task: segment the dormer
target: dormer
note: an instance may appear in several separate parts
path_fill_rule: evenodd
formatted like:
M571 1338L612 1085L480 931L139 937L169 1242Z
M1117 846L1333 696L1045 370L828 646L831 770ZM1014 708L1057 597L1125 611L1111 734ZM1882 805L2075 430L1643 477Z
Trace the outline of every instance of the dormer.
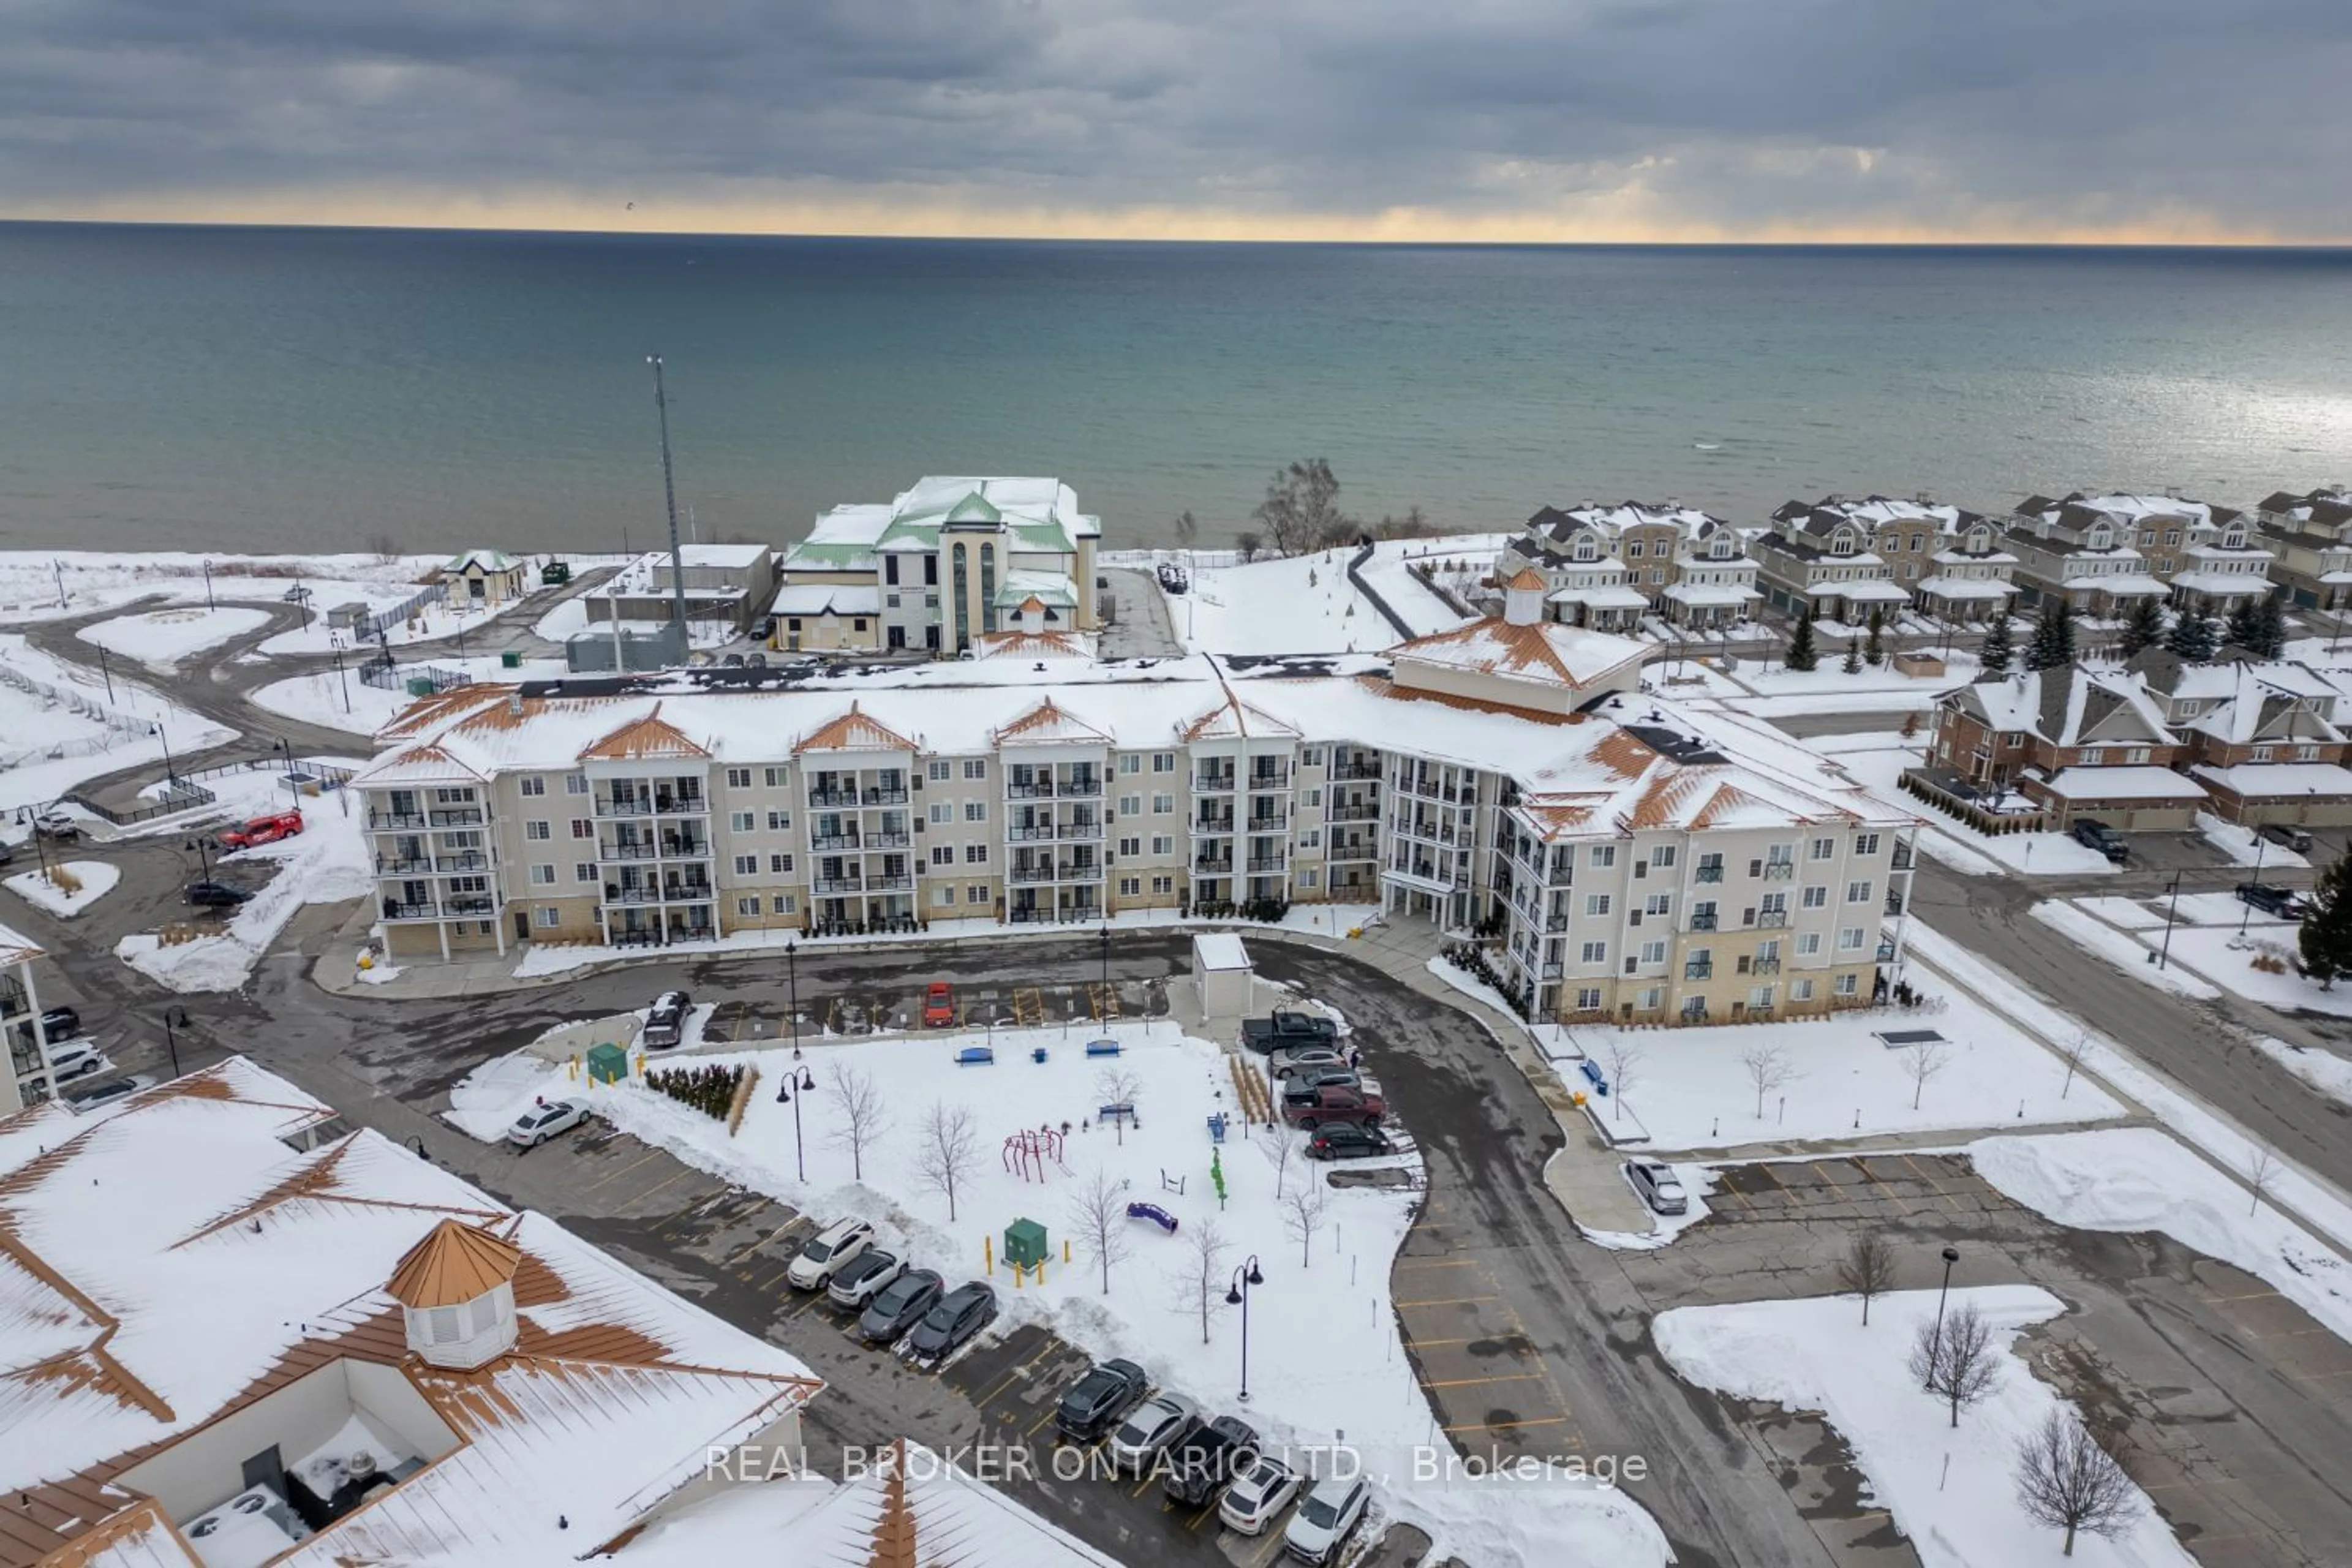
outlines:
M1588 563L1597 560L1599 555L1599 545L1596 537L1589 531L1577 536L1572 547L1572 558L1579 563Z
M407 1349L431 1366L455 1371L471 1371L494 1361L514 1349L519 1332L513 1283L522 1256L517 1247L488 1230L445 1218L400 1260L386 1289L403 1307Z
M1965 552L1971 554L1983 554L1989 552L1990 544L1990 531L1989 527L1980 524L1971 528L1966 535Z
M1832 534L1828 552L1834 556L1846 556L1854 553L1856 549L1856 536L1851 529L1840 528Z
M2114 535L2109 524L2102 522L2093 526L2085 535L2085 549L2102 552L2114 548Z
M2224 533L2221 542L2223 548L2231 550L2238 550L2245 548L2247 542L2246 531L2242 525L2233 523Z

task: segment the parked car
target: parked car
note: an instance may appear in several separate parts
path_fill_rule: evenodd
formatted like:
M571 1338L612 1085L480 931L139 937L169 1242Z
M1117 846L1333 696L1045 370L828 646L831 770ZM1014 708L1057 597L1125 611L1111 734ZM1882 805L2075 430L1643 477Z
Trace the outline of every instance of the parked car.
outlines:
M908 1349L917 1363L934 1363L944 1359L961 1347L995 1318L998 1310L994 1289L984 1282L970 1281L940 1299L908 1337Z
M1394 1143L1380 1128L1347 1122L1331 1122L1317 1127L1309 1139L1305 1152L1311 1159L1335 1160L1380 1157L1394 1152Z
M2314 837L2305 828L2291 824L2263 824L2258 830L2260 837L2300 854L2307 854L2314 847Z
M45 1010L40 1018L40 1027L46 1038L54 1041L71 1037L80 1033L81 1022L77 1009L69 1005L60 1005Z
M1318 1565L1337 1559L1349 1534L1360 1523L1368 1508L1368 1484L1360 1478L1342 1479L1335 1476L1319 1480L1307 1491L1286 1531L1284 1542L1287 1556Z
M928 987L923 1011L923 1018L926 1027L943 1027L951 1026L955 1021L956 1013L951 986L946 981L932 981Z
M1671 1166L1660 1162L1635 1159L1627 1161L1624 1166L1625 1174L1636 1192L1652 1209L1662 1215L1681 1215L1687 1212L1687 1194Z
M1261 1442L1255 1429L1234 1416L1222 1415L1192 1432L1169 1450L1162 1493L1180 1505L1198 1506L1210 1502L1233 1477L1255 1458Z
M1149 1379L1143 1369L1129 1360L1115 1359L1094 1364L1061 1399L1055 1412L1056 1427L1062 1436L1077 1443L1093 1442L1119 1421L1149 1393Z
M55 1081L60 1084L88 1077L109 1068L112 1065L96 1041L89 1038L76 1038L53 1043L48 1047L47 1056Z
M149 1075L132 1075L76 1089L59 1097L74 1113L85 1113L117 1102L155 1085L156 1080Z
M1282 1083L1280 1092L1286 1101L1295 1100L1303 1105L1312 1101L1323 1089L1339 1088L1363 1090L1369 1086L1370 1092L1379 1092L1378 1081L1365 1079L1359 1072L1344 1068L1327 1068L1305 1070Z
M862 1311L875 1297L906 1272L906 1264L892 1253L870 1247L850 1259L835 1275L826 1293L834 1306Z
M1332 1068L1347 1069L1349 1065L1345 1052L1335 1045L1326 1044L1281 1046L1271 1053L1270 1070L1276 1079L1286 1079L1309 1069Z
M569 563L557 559L551 559L542 565L540 575L542 586L554 586L567 584L572 580L572 570Z
M762 616L754 622L751 633L752 639L764 643L772 641L774 636L777 624L776 617L772 616Z
M2290 889L2269 885L2250 882L2237 885L2235 891L2238 900L2282 920L2301 921L2309 911L2309 900Z
M217 835L217 841L223 848L233 851L245 849L278 841L300 834L304 828L303 814L299 809L254 817L239 826L226 830Z
M872 1300L858 1321L858 1333L867 1343L891 1344L917 1325L945 1292L943 1278L933 1270L911 1269L902 1273Z
M1261 1534L1297 1494L1301 1484L1300 1475L1283 1460L1262 1454L1255 1455L1247 1466L1240 1467L1220 1502L1219 1518L1226 1527L1250 1537Z
M740 653L728 653L721 658L720 663L723 668L744 668L746 663L745 656Z
M1367 1125L1378 1123L1385 1114L1385 1103L1378 1085L1367 1079L1357 1087L1320 1086L1303 1095L1284 1094L1281 1114L1293 1126L1310 1132L1325 1122L1344 1121Z
M1339 1035L1335 1022L1320 1015L1294 1010L1276 1010L1267 1017L1243 1020L1241 1042L1246 1048L1266 1055L1283 1046L1336 1045Z
M584 1100L568 1099L550 1101L541 1099L522 1112L509 1128L506 1136L508 1142L524 1149L532 1148L582 1124L588 1118L589 1109Z
M1108 1448L1114 1466L1120 1470L1144 1471L1163 1450L1185 1436L1201 1423L1198 1408L1189 1398L1171 1393L1158 1394L1130 1413L1110 1437Z
M204 880L189 884L184 890L184 899L189 903L197 907L222 910L237 908L252 897L250 891L215 880Z
M2118 833L2103 822L2086 818L2075 820L2071 828L2072 836L2080 843L2101 853L2111 862L2120 864L2129 858L2129 847Z
M875 1232L871 1224L853 1217L837 1221L805 1245L786 1271L788 1283L794 1289L810 1292L826 1287L845 1264L874 1243Z
M639 1037L640 1043L648 1048L664 1049L674 1047L682 1042L685 1026L692 1006L689 994L686 991L674 989L660 993L650 1005L646 1022Z
M80 836L80 827L78 819L62 812L50 812L36 816L33 825L35 833L39 837L62 841L78 840Z

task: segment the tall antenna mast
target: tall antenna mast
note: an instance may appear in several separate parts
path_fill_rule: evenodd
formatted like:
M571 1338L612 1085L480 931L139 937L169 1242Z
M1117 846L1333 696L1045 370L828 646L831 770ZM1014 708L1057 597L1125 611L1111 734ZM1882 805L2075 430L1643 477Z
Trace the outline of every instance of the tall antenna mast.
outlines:
M680 633L682 654L688 638L687 614L682 552L675 500L673 470L667 421L667 411L662 357L656 353L646 357L653 369L656 385L656 398L660 432L665 497L673 573L674 621Z

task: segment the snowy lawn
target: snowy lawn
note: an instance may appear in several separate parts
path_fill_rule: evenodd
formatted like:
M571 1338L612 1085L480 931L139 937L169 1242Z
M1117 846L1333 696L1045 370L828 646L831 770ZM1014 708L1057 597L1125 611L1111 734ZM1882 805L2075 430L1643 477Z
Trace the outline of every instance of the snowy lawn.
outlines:
M110 692L100 671L64 663L27 646L21 635L0 635L0 814L26 805L45 806L87 778L162 757L167 743L175 756L235 739L235 731L213 722L117 673Z
M1223 1146L1213 1145L1204 1121L1234 1106L1226 1053L1165 1023L1110 1025L1123 1054L1092 1060L1083 1053L1094 1028L995 1032L993 1066L956 1066L959 1051L988 1041L979 1034L929 1034L808 1047L804 1061L815 1085L786 1106L772 1092L794 1068L789 1050L695 1055L678 1065L746 1061L761 1075L739 1133L635 1082L592 1091L598 1114L728 1180L778 1197L824 1220L852 1212L874 1219L893 1248L953 1280L982 1277L983 1246L1017 1217L1035 1219L1050 1235L1045 1279L1016 1286L1000 1254L993 1270L1006 1326L1041 1321L1097 1356L1127 1355L1213 1412L1239 1412L1275 1444L1346 1444L1360 1452L1368 1473L1387 1477L1383 1510L1475 1549L1479 1562L1535 1565L1569 1559L1616 1565L1663 1563L1665 1544L1644 1512L1616 1490L1414 1485L1413 1449L1429 1439L1432 1415L1400 1344L1389 1289L1390 1265L1418 1205L1415 1189L1328 1186L1328 1167L1303 1158L1299 1135L1233 1127ZM969 1112L977 1157L952 1205L919 1169L932 1108ZM1100 1258L1074 1212L1078 1194L1099 1173L1116 1185L1115 1204L1155 1204L1178 1221L1173 1236L1144 1218L1116 1220L1108 1292ZM1234 1268L1255 1254L1265 1280L1250 1294L1249 1405L1239 1405L1240 1318L1222 1302ZM848 1145L843 1073L881 1089L882 1119L858 1158ZM1025 1180L1007 1166L1004 1145L1013 1134L1065 1126L1060 1152ZM1200 1238L1213 1226L1223 1246L1215 1255L1206 1343L1200 1313ZM1113 1098L1131 1100L1140 1120L1122 1133L1094 1117ZM1419 1167L1412 1152L1349 1166ZM1295 1205L1302 1199L1321 1208L1302 1237ZM1222 1171L1228 1196L1218 1199L1212 1171Z
M1866 1330L1852 1299L1822 1298L1674 1309L1654 1321L1653 1336L1670 1364L1686 1380L1736 1396L1778 1402L1789 1409L1820 1410L1848 1444L1871 1489L1928 1568L2010 1568L2061 1561L2062 1534L2031 1521L2018 1505L2014 1478L2017 1445L2066 1402L2036 1378L2014 1347L2021 1333L2063 1312L2063 1302L2033 1286L1955 1289L1949 1305L1974 1304L1992 1327L1998 1380L1988 1396L1950 1427L1948 1407L1910 1375L1906 1364L1915 1334L1937 1311L1937 1291L1903 1291L1874 1301ZM2195 1563L2141 1493L2139 1516L2121 1541L2078 1537L2072 1562L2118 1568Z
M157 933L138 933L121 939L116 956L173 990L186 993L238 990L249 977L254 965L303 904L336 902L373 896L375 885L358 813L347 812L348 797L328 795L301 800L306 830L291 837L222 858L224 879L236 880L235 868L261 861L278 861L281 868L264 888L225 920L191 909L184 922L202 934L167 947ZM247 816L284 805L275 773L229 776L221 783L240 786L236 794L224 788L222 801Z
M257 629L268 622L268 613L257 608L231 606L210 609L192 605L154 611L108 620L79 629L78 638L162 671L172 671L187 657Z
M257 707L315 725L372 736L413 702L404 685L389 690L362 682L357 668L349 662L341 673L333 669L277 680L257 689L250 696ZM520 668L507 669L495 654L460 659L436 655L428 660L437 668L462 669L478 682L560 679L566 670L561 659L526 660Z
M1979 835L1931 807L1919 806L1931 829L1919 835L1919 849L1954 870L1971 875L1996 874L2004 870L2036 875L2105 875L2121 869L2100 854L2063 833L2043 832Z
M2346 1340L2352 1342L2352 1268L2343 1257L2159 1130L2143 1127L1979 1140L1968 1148L1978 1173L2009 1196L2065 1226L2108 1232L2161 1232L2194 1250L2222 1260L2263 1279Z
M210 603L283 603L286 591L298 584L310 589L312 610L319 612L348 600L395 603L415 590L417 578L445 563L446 554L381 557L364 553L294 556L200 554L180 552L57 552L42 550L0 552L0 621L17 622L74 616L151 597L194 606L209 603L205 564L210 562Z
M2259 839L2254 829L2224 821L2208 813L2199 812L2195 818L2200 834L2235 865L2249 868L2308 868L2310 859L2279 844Z
M2176 926L2174 942L2162 969L2154 961L2156 951L2141 942L2147 927L2137 928L2138 933L2116 929L2087 911L2062 900L2042 900L2030 910L2033 919L2053 928L2090 952L2158 987L2197 999L2210 1000L2220 995L2219 988L2197 978L2181 963L2181 930ZM2104 900L2098 902L2129 904L2129 900Z
M1213 653L1263 654L1376 651L1401 641L1397 629L1354 586L1346 570L1353 550L1328 550L1294 557L1195 570L1189 593L1170 596L1172 624L1192 648ZM1384 542L1365 571L1366 580L1418 634L1445 629L1464 619L1408 573L1408 559L1476 559L1488 567L1504 536Z
M2053 1053L1969 995L1952 988L1940 1009L1874 1009L1787 1022L1651 1030L1575 1026L1572 1039L1612 1080L1619 1076L1612 1048L1636 1051L1622 1096L1626 1116L1661 1149L1704 1149L1790 1139L1828 1139L1890 1132L2097 1121L2121 1116L2124 1109L2078 1074L2069 1087L2065 1067ZM1876 1037L1882 1031L1932 1030L1944 1037L1942 1066L1921 1085L1913 1076L1918 1047L1890 1047ZM1613 1137L1629 1136L1612 1102L1594 1100L1592 1118ZM1553 1067L1571 1089L1591 1089L1578 1063L1559 1060ZM1758 1071L1784 1080L1768 1086L1759 1101ZM1745 1059L1758 1051L1777 1055L1757 1066Z
M56 915L68 918L79 914L118 884L121 873L119 868L108 862L84 860L63 863L54 868L78 886L69 890L52 882L49 873L37 868L5 878L5 885L24 900Z
M564 1067L526 1051L495 1058L476 1068L449 1090L450 1104L441 1119L467 1135L486 1142L499 1142L521 1110L540 1098L554 1099L586 1092Z
M2270 1037L2256 1037L2254 1047L2293 1075L2348 1109L2352 1109L2352 1060L2318 1048L2300 1047Z

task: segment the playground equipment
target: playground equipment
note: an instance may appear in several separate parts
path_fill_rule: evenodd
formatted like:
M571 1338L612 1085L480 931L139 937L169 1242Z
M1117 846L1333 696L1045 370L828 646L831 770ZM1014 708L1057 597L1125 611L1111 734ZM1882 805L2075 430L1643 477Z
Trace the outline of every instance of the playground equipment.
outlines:
M992 1048L985 1046L966 1047L958 1053L956 1063L959 1067L977 1065L993 1065L995 1059Z
M1102 1038L1088 1041L1085 1047L1085 1054L1088 1058L1118 1057L1121 1053L1121 1047L1116 1039Z
M1222 1168L1221 1151L1213 1150L1210 1173L1222 1212L1226 1202L1227 1191L1224 1174Z
M1161 1190L1165 1192L1172 1192L1180 1195L1183 1195L1187 1180L1186 1176L1180 1174L1172 1176L1163 1167L1160 1173Z
M1126 1210L1129 1219L1145 1219L1160 1227L1166 1234L1172 1235L1176 1233L1179 1224L1178 1219L1165 1209L1155 1204L1139 1201L1129 1203Z
M1213 1143L1221 1144L1225 1141L1227 1129L1227 1118L1223 1112L1220 1111L1209 1115L1206 1119L1206 1125Z
M1050 1159L1054 1165L1066 1171L1063 1135L1049 1124L1034 1130L1024 1129L1006 1138L1003 1146L1003 1168L1027 1181L1044 1182L1045 1178L1045 1162Z

